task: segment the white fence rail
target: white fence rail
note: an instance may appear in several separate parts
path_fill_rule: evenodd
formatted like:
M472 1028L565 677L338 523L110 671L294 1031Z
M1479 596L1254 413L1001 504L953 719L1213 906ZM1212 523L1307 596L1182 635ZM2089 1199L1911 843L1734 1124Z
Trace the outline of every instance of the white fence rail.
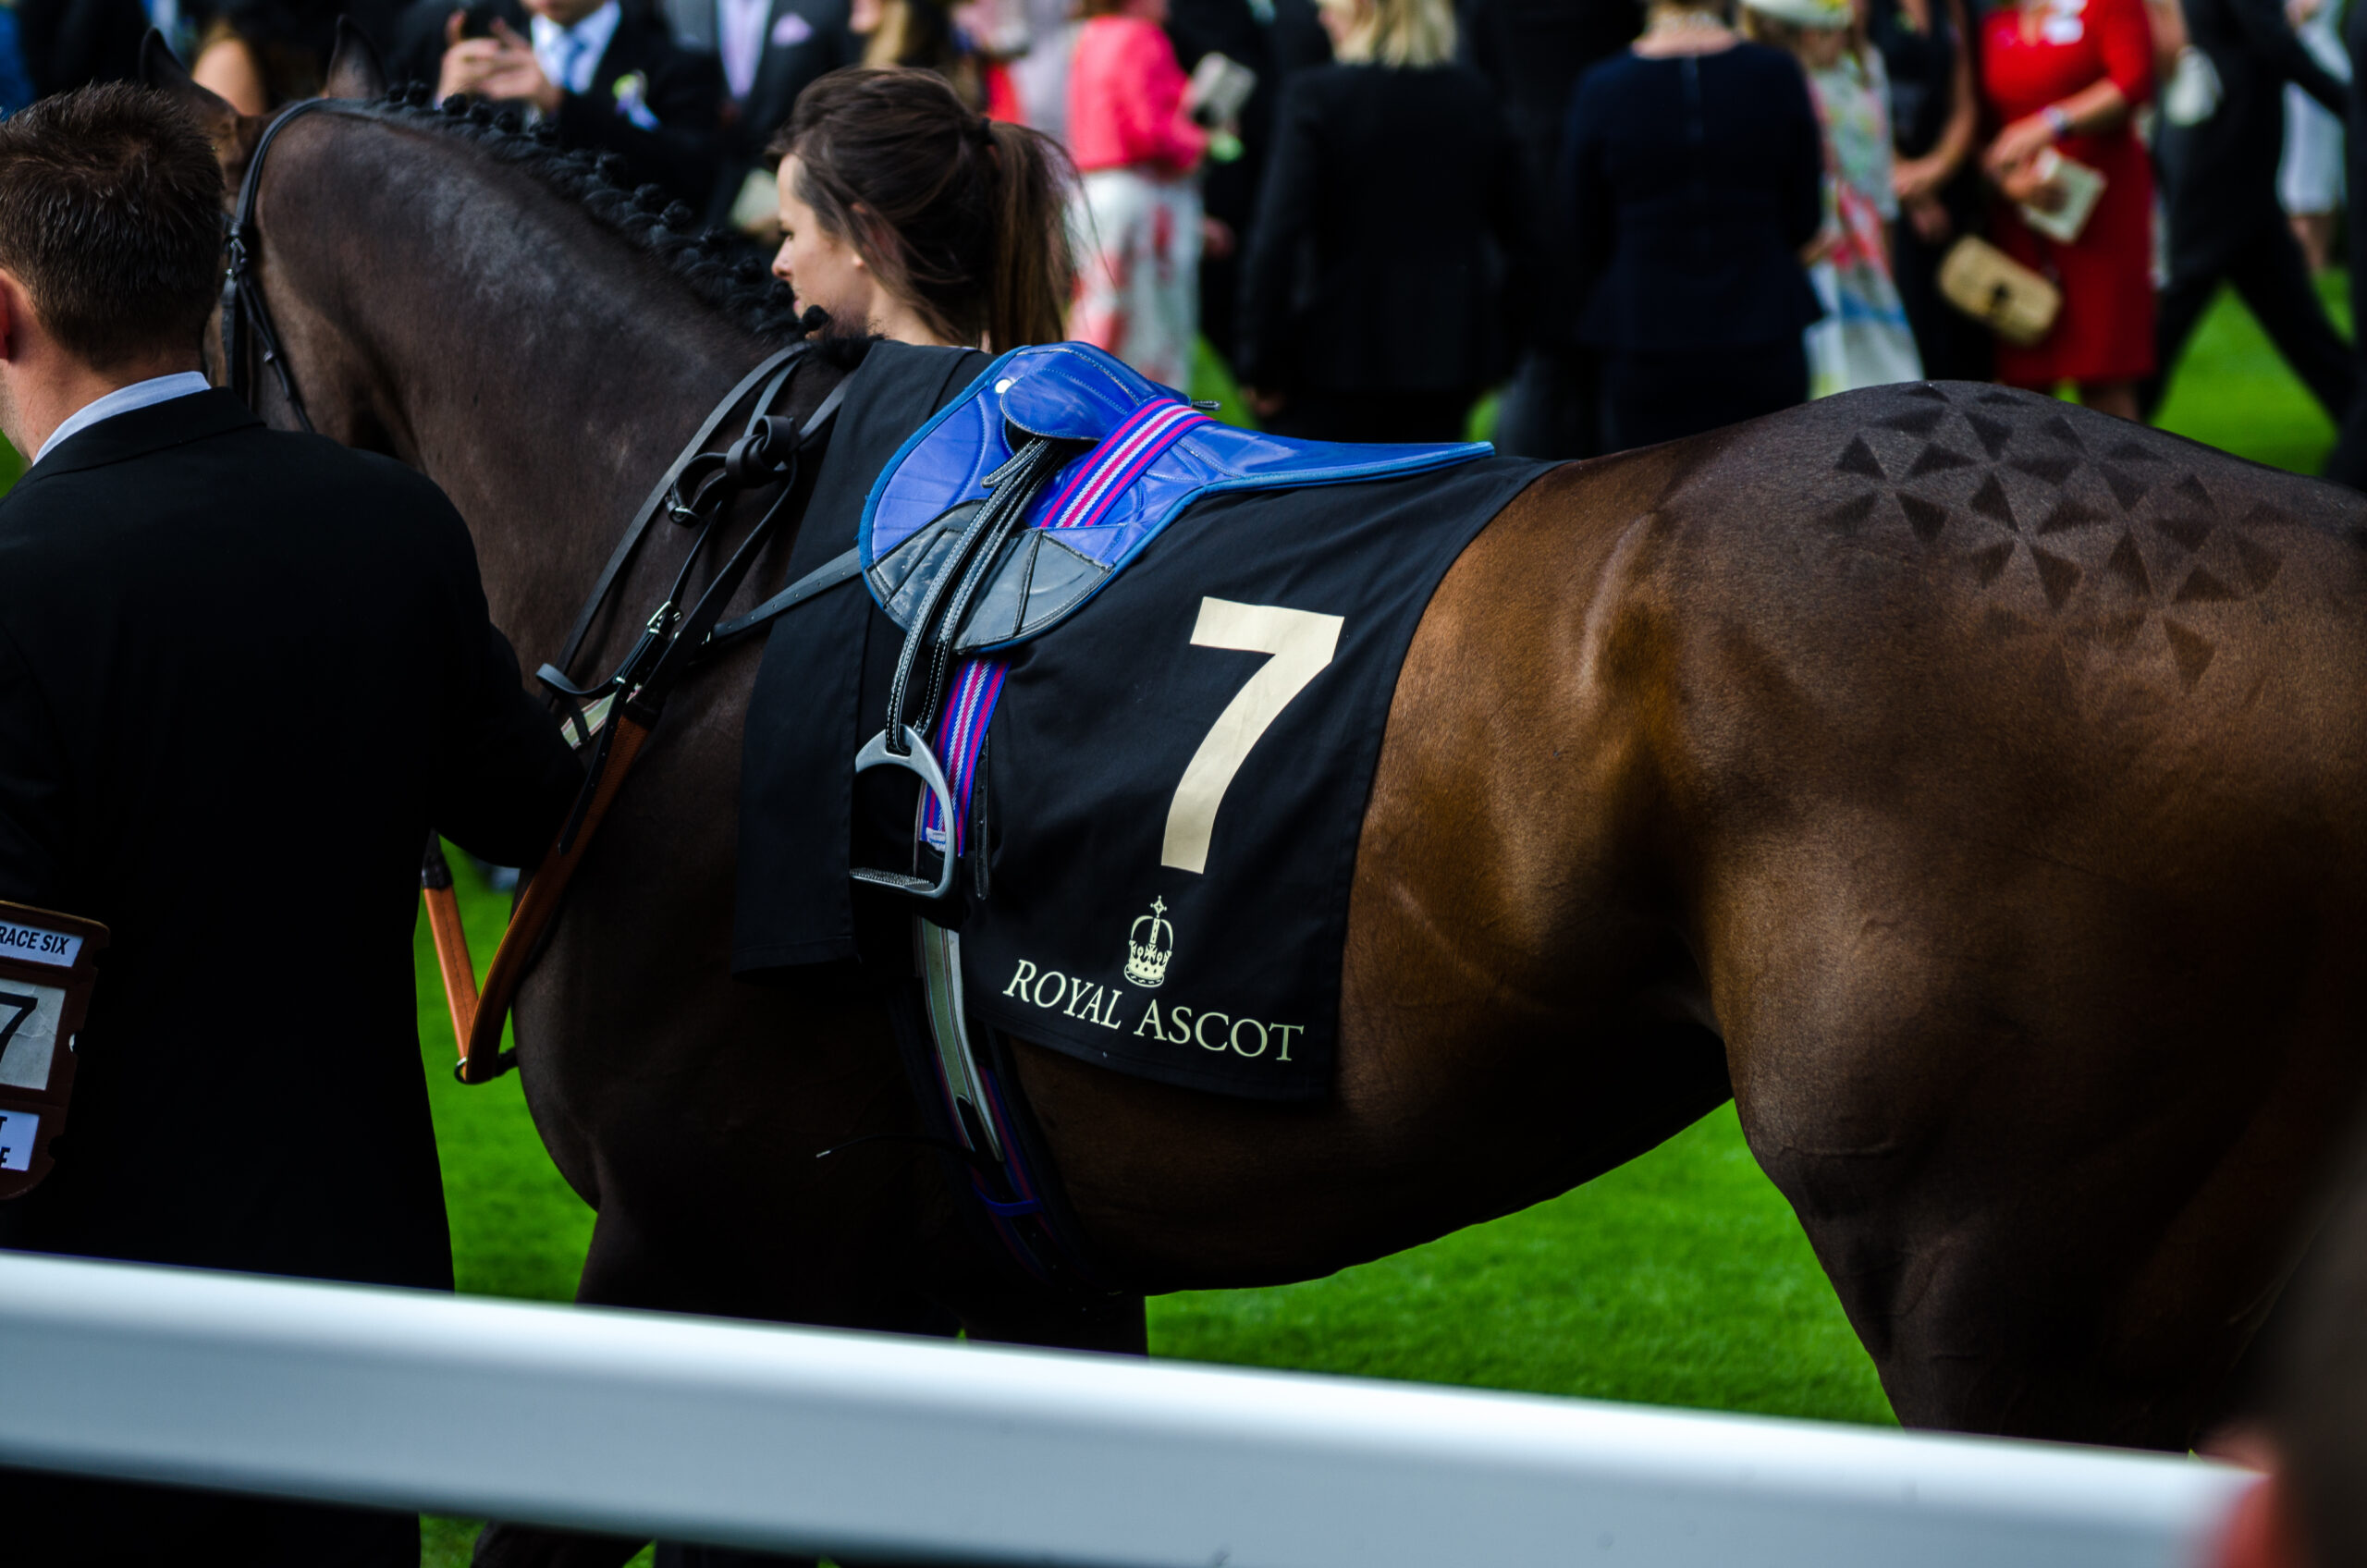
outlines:
M2012 1564L2018 1568L2198 1568L2243 1477L2199 1462L2107 1452L857 1335L0 1255L0 1464L777 1549L1130 1568L1496 1568L1625 1562L1653 1568Z

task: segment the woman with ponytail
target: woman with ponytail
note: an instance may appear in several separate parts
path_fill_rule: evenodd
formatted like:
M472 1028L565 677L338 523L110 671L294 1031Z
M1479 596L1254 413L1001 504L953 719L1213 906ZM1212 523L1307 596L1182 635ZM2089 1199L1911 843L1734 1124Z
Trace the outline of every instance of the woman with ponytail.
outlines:
M985 118L968 106L941 77L915 68L852 67L824 75L802 92L791 120L767 150L778 165L783 239L772 271L795 290L800 310L818 306L830 316L834 333L1001 350L1060 339L1075 274L1065 216L1074 172L1059 146L1036 131Z

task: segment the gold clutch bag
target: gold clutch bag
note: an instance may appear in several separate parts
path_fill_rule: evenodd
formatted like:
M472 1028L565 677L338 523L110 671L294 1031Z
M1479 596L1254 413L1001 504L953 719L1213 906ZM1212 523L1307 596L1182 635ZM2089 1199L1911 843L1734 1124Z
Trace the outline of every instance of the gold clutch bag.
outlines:
M1956 241L1943 260L1937 279L1942 292L1952 304L2018 347L2033 347L2050 332L2062 307L2062 293L2052 282L1979 237L1966 236Z

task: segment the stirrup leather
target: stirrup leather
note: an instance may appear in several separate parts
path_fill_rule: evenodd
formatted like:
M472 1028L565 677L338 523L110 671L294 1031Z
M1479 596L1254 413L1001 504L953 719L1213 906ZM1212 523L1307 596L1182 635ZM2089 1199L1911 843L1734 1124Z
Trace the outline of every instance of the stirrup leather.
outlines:
M955 542L941 553L909 626L891 683L886 726L862 747L854 767L857 774L880 766L897 766L914 772L935 796L945 823L953 822L957 806L941 765L926 741L954 662L958 634L991 567L1024 522L1029 508L1079 445L1045 436L1030 436L1012 457L986 480L990 497L975 510ZM938 903L952 892L958 858L949 839L936 878L865 867L852 868L852 878ZM916 869L928 847L921 828L928 795L915 813L914 861Z

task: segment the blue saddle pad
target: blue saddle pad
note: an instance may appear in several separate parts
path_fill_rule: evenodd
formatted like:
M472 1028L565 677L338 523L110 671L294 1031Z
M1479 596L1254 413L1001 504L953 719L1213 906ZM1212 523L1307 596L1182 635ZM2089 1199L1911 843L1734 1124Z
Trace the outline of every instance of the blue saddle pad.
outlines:
M1030 508L1024 528L1002 549L956 637L956 654L988 653L1024 642L1073 613L1196 498L1220 492L1321 485L1421 472L1489 456L1488 444L1362 445L1290 439L1232 427L1208 417L1173 390L1150 382L1108 353L1080 342L1023 348L1003 355L904 444L873 484L861 517L858 538L866 584L883 611L907 631L937 572L988 497L986 481L1032 435L1076 443L1076 451Z

